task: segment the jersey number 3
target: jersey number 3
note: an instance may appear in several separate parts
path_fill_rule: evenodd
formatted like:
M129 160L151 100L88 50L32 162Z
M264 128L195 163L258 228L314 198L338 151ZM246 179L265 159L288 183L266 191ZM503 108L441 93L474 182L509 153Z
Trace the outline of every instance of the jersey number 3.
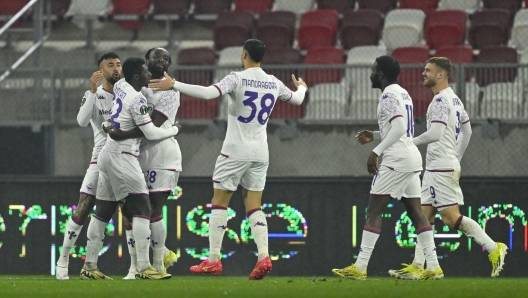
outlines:
M272 94L266 93L268 94L264 94L260 100L260 110L257 117L258 122L262 125L266 124L269 118L273 107L275 102L275 98ZM251 108L251 112L248 117L244 117L240 116L237 118L239 122L246 123L250 123L255 117L257 113L258 108L254 101L257 99L259 94L256 92L251 91L247 91L243 94L248 97L242 102L244 106L248 106Z

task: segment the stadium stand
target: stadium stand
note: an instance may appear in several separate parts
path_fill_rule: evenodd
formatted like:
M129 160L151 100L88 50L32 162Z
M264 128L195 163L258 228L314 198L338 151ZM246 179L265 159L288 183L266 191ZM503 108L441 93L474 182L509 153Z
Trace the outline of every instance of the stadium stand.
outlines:
M234 0L235 7L235 11L244 11L251 12L255 14L259 14L270 11L273 5L273 0L261 0L257 1L251 0Z
M401 9L405 8L412 9L419 9L423 11L428 15L433 12L437 10L439 0L400 0L399 3L399 8Z
M338 11L339 13L343 13L350 10L353 10L355 6L356 0L317 0L318 8L319 9L332 9Z
M479 9L481 5L481 1L479 0L440 0L438 8L440 10L462 10L469 14L472 14Z
M194 98L184 94L181 94L180 102L181 102L180 106L178 109L178 119L212 119L218 117L218 109L219 101L218 99L206 100L202 100Z
M459 45L463 44L465 40L467 14L463 11L457 10L442 10L440 11L436 11L429 14L425 31L425 36L426 42L431 49L436 49L441 46L450 45Z
M296 16L293 12L287 11L274 11L260 14L255 34L256 38L264 42L266 49L291 47L293 44L295 29Z
M505 82L514 82L517 75L517 68L513 67L494 67L492 68L485 68L477 69L476 74L476 80L480 87L484 87L492 83ZM495 46L491 47L482 48L477 58L476 62L489 64L494 63L517 63L518 59L517 54L518 56L517 50L513 48L504 46Z
M231 0L217 0L213 1L207 0L193 0L194 6L193 16L196 20L207 23L206 22L216 20L219 14L230 9L231 4Z
M300 49L309 49L316 46L335 46L337 39L336 35L339 21L339 15L337 11L333 10L313 10L302 15L298 32L297 38Z
M397 4L397 0L357 0L359 8L362 9L373 9L378 10L384 14L386 14L391 10L395 8Z
M115 16L118 15L132 15L145 16L149 12L149 8L150 4L149 0L113 0L113 9L111 15ZM134 31L134 41L137 37L137 30L143 27L145 23L142 21L117 21L117 24L126 29Z
M344 53L343 49L335 47L322 47L314 47L309 49L304 61L305 64L343 64L344 60ZM310 69L305 71L303 78L308 85L309 86L313 86L317 84L328 83L340 83L343 75L341 69Z
M513 26L511 34L511 40L513 45L518 49L523 50L528 47L528 9L522 9L515 14Z
M11 1L1 1L0 4L0 17L3 17L0 20L4 19L4 16L6 21L12 16L16 14L19 11L27 4L27 0L15 0ZM4 22L0 21L0 26L3 26ZM20 22L17 22L16 26L20 26Z
M174 0L170 1L162 0L150 0L150 2L154 8L153 15L184 15L188 13L191 4L191 0Z
M314 7L315 1L313 0L298 0L294 1L288 0L275 0L274 2L274 6L273 10L278 11L290 11L295 13L299 15L303 14L308 11L309 11Z
M495 8L509 10L511 14L515 14L522 6L522 4L523 0L482 0L483 6L486 9L497 9Z
M523 86L516 82L503 82L501 83L491 83L484 88L481 109L481 116L484 118L514 118L518 117L521 110L522 97L523 91Z
M205 66L211 66L215 65L216 54L213 49L206 47L200 47L198 48L189 48L180 50L176 61L177 65L187 66L191 65L198 66L198 65ZM213 73L212 69L180 69L176 66L175 77L176 79L185 83L201 85L207 86L213 84Z
M52 0L50 1L51 5L51 11L52 15L60 17L64 16L67 11L71 3L71 0Z
M418 46L422 41L423 35L424 21L426 16L423 11L416 9L397 9L389 11L386 16L382 36L382 40L388 49L395 49L401 47Z
M509 11L504 9L483 9L485 10L478 11L473 14L469 30L468 40L474 49L480 49L487 46L506 45L508 44L509 30L511 26L511 16Z
M356 11L348 11L343 14L343 17L340 32L340 36L341 44L345 50L358 46L369 45L377 45L379 42L381 34L381 30L383 29L383 15L378 10L364 9L360 9Z
M345 112L347 111L348 93L348 89L345 85L338 83L327 83L316 85L309 89L309 100L306 106L306 114L305 119L317 120L342 119L346 117Z
M251 38L255 23L253 14L250 12L245 12L230 11L226 12L219 13L214 29L214 42L216 50L221 50L227 47L238 46L242 46L246 40Z

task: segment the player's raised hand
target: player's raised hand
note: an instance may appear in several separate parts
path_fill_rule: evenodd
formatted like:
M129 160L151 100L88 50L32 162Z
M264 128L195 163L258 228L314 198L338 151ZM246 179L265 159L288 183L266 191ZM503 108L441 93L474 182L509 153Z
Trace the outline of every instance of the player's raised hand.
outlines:
M361 131L363 132L359 132L356 134L356 138L361 145L362 143L362 145L370 142L373 141L373 135L372 131Z
M305 86L303 87L307 88L307 84L300 78L299 77L298 81L294 74L291 75L294 85L295 85L298 89L299 85Z
M102 80L104 77L103 72L99 70L95 72L94 72L90 78L90 92L92 93L96 93L97 89L98 85L97 87L98 82Z
M378 171L378 156L376 153L372 152L371 153L367 162L367 169L370 174L376 175Z
M148 85L148 87L155 91L169 90L173 88L175 80L170 77L165 71L164 73L165 79L152 79Z

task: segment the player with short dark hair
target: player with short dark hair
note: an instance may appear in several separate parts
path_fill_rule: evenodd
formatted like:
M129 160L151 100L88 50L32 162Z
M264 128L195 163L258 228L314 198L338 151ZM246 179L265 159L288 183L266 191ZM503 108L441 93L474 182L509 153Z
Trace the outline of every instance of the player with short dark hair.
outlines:
M77 116L77 120L80 126L85 127L91 123L94 135L94 147L92 151L92 157L81 186L79 199L74 215L67 221L61 253L57 262L56 273L56 278L60 280L69 279L68 274L69 254L76 241L85 221L95 205L96 200L95 196L98 182L98 176L97 161L100 152L106 141L106 135L103 130L102 123L110 118L112 105L114 84L120 79L122 67L119 57L116 53L110 52L101 56L97 63L99 70L93 73L90 78L90 90L86 91L81 102L81 107ZM98 81L102 81L102 85L97 87Z
M296 105L302 104L307 87L301 79L297 80L293 74L292 81L298 89L294 93L274 76L266 74L260 67L260 63L265 53L265 46L260 40L250 39L245 42L241 52L241 60L244 70L230 73L218 83L208 87L186 84L174 81L167 75L165 80L152 80L149 88L164 90L174 89L194 97L207 100L226 95L228 102L228 121L227 132L220 155L217 160L212 178L214 191L211 215L209 219L209 237L210 249L208 259L199 264L190 268L191 272L218 274L222 272L221 255L221 246L227 223L227 208L231 198L240 183L247 216L251 224L252 233L258 249L258 262L248 278L253 279L261 279L271 270L272 266L268 251L268 234L266 217L261 208L261 202L269 160L266 128L268 120L277 99Z
M440 213L443 222L448 226L462 232L487 250L489 254L489 259L492 264L491 277L498 276L503 267L507 248L505 244L493 241L485 232L476 221L460 214L459 205L463 205L463 195L459 184L459 180L461 171L460 162L469 142L472 133L470 120L462 102L449 86L448 81L452 70L451 62L446 57L434 57L427 60L423 73L423 85L433 91L434 96L427 110L427 131L412 140L416 146L427 144L426 167L422 182L422 193L421 198L422 210L433 227L436 213ZM415 251L415 258L411 265L404 264L404 269L388 271L390 275L401 279L418 279L423 271L425 260L423 255L421 242L418 241Z
M375 140L381 140L380 144L373 149L367 162L368 172L375 175L372 182L367 213L367 218L363 231L360 251L356 263L342 269L332 269L333 273L342 277L358 280L364 280L367 276L367 268L372 252L380 234L382 225L382 214L391 199L396 199L404 204L408 214L415 225L418 239L423 245L423 251L427 261L427 269L421 275L420 279L443 279L443 273L438 263L432 229L420 207L420 183L419 174L422 169L422 161L421 154L413 143L414 124L413 115L413 102L407 91L397 84L400 66L397 60L389 56L382 56L377 58L372 67L371 79L372 87L381 89L382 93L380 97L377 113L380 131L362 131L355 136L362 145ZM378 166L378 156L382 156L382 163Z

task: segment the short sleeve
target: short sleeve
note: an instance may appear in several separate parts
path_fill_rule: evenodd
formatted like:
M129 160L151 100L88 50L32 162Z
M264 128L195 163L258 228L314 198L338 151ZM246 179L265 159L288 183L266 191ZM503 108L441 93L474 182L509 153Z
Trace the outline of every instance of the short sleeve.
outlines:
M438 98L434 98L429 108L428 115L431 124L432 123L441 123L445 125L447 125L449 114L450 116L451 108L449 104L448 105L447 99L445 99L441 97L436 97Z
M230 74L225 77L218 83L213 85L214 86L219 90L220 94L220 96L231 93L236 90L239 81L238 76L235 72L231 72Z
M152 122L150 117L148 113L148 108L146 99L141 93L134 98L133 102L130 106L129 110L132 117L137 126L141 126L149 123Z
M460 122L463 124L467 123L471 120L470 119L466 111L464 109L461 114Z
M381 97L379 103L381 111L386 114L389 121L390 123L394 118L398 117L402 117L402 113L400 109L400 105L397 97L396 94L392 93L384 93Z
M159 91L157 92L158 100L157 104L154 107L154 109L162 114L168 119L172 112L176 110L178 106L178 100L180 96L180 93L174 90L171 90L167 91Z
M276 80L279 92L278 98L284 101L289 101L292 97L293 93L282 81L278 80Z

